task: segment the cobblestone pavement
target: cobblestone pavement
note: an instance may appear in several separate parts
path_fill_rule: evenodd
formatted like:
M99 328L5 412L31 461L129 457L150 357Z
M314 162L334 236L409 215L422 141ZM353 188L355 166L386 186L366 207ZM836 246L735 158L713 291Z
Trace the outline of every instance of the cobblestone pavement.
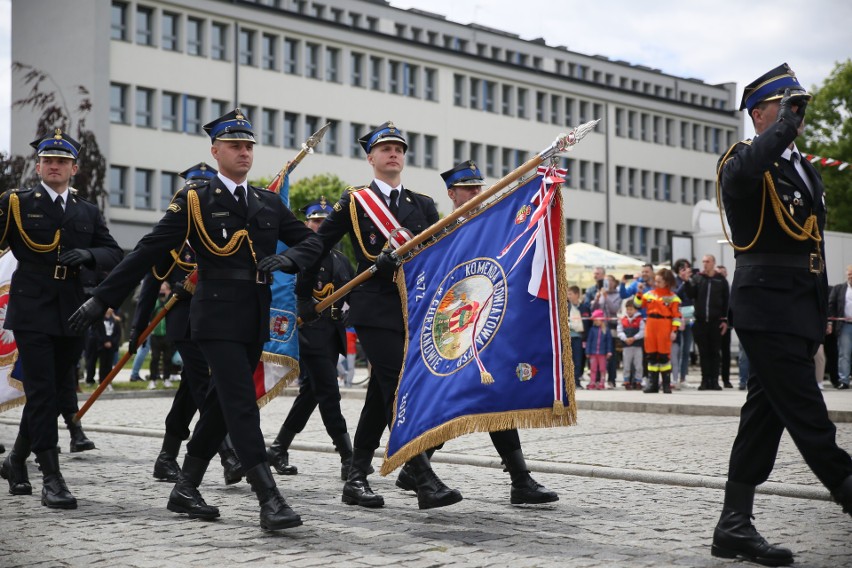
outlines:
M333 566L578 566L729 566L735 563L710 557L709 543L720 508L728 454L737 426L737 416L692 415L688 412L623 412L580 410L580 423L572 428L521 431L521 439L535 478L561 495L558 504L515 508L508 503L509 481L486 434L474 434L450 441L434 458L435 469L448 485L461 489L465 500L451 507L419 512L414 495L395 488L392 477L371 476L371 484L386 500L385 509L369 510L344 505L340 500L339 461L316 413L292 447L291 462L299 467L299 476L276 476L283 494L305 522L302 527L270 534L259 530L256 500L246 483L225 487L218 462L211 465L201 490L207 501L220 507L222 518L215 522L192 521L166 511L165 504L172 484L155 482L150 476L171 398L161 396L138 398L106 397L94 406L83 423L99 450L69 455L64 428L60 433L63 475L80 503L76 511L47 510L39 504L40 478L32 459L28 462L36 496L12 497L0 486L0 567L111 566L144 567L178 566L285 565L289 567ZM836 567L852 565L851 521L827 496L785 434L768 492L756 496L757 527L770 541L784 543L796 552L797 566ZM271 442L291 405L292 397L279 397L261 411L262 427ZM0 441L10 447L16 433L19 409L0 414ZM343 398L344 415L353 431L363 401L356 396ZM852 450L852 422L838 424L838 442ZM698 392L673 394L670 400L696 404ZM741 393L728 392L723 407L741 404ZM829 404L848 409L847 398ZM602 393L580 393L581 401Z

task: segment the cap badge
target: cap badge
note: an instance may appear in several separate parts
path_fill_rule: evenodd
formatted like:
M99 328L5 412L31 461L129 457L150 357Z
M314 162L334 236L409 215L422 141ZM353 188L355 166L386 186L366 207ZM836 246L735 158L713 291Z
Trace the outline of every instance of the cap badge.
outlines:
M57 140L61 140L62 138L62 132L60 128L56 128L54 138Z

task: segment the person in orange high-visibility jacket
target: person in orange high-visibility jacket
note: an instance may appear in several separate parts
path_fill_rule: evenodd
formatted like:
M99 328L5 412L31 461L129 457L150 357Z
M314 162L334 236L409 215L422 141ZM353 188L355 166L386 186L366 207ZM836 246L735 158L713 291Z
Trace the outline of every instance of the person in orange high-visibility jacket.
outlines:
M655 289L634 297L634 305L638 308L645 308L647 315L645 331L645 349L648 359L649 382L643 392L648 393L658 393L662 374L663 393L672 393L670 384L672 364L670 358L672 342L677 339L677 334L682 322L679 308L681 300L672 290L676 283L673 272L668 269L660 269L655 276Z

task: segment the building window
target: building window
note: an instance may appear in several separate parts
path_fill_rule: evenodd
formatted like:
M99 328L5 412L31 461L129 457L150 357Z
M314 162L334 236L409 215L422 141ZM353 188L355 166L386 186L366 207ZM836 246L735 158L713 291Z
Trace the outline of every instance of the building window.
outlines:
M403 63L403 89L404 87L403 95L410 97L418 97L418 84L419 66Z
M600 247L603 245L603 223L599 222L594 222L593 227L593 245Z
M615 187L617 195L625 195L625 182L624 177L625 171L624 167L620 166L616 166L615 171Z
M401 92L400 87L400 75L399 71L400 63L396 61L390 60L388 62L388 91L392 93L397 94Z
M370 89L379 91L382 90L382 58L371 56L369 60L370 72Z
M128 41L127 26L127 4L120 2L113 2L111 6L111 39L123 41Z
M641 174L641 183L640 187L641 197L644 199L650 199L650 180L651 172L642 169Z
M681 177L681 192L680 201L682 204L691 205L690 196L691 198L690 192L691 182L689 177Z
M202 112L203 102L201 98L188 95L184 97L184 132L189 134L200 135L204 134L202 127L203 122L202 117Z
M227 59L228 33L228 26L225 24L215 22L211 24L211 57L215 60L221 60L223 61Z
M663 135L662 121L662 117L654 116L653 119L653 132L652 137L654 143L662 143Z
M113 84L110 85L110 122L126 124L128 122L127 111L127 85Z
M595 192L602 192L603 190L602 177L603 179L603 167L601 163L594 163L592 166L592 190Z
M470 143L469 148L469 153L468 155L471 160L478 164L481 163L481 155L482 145L478 143Z
M589 115L589 101L579 101L579 111L578 124L584 124L590 120Z
M320 46L316 44L306 43L305 46L305 75L310 78L319 79L319 54Z
M511 116L512 94L512 86L504 84L501 88L501 111L503 115L507 116Z
M437 74L435 69L431 68L424 68L424 91L423 95L426 100L433 101L437 101L437 91L436 80Z
M288 74L299 74L299 41L291 38L285 38L284 43L284 72Z
M699 150L701 138L701 126L696 124L697 125L693 125L692 132L692 150Z
M261 135L262 144L272 146L277 145L277 135L276 131L277 117L277 111L270 109L263 109L262 112L262 137Z
M586 243L590 243L589 233L590 221L584 220L580 220L580 241Z
M211 121L222 116L226 114L230 109L230 103L227 101L212 99L210 103L210 113L209 115Z
M496 84L492 81L483 81L483 110L490 112L495 112L495 96Z
M333 82L339 82L339 69L340 49L327 47L326 50L326 70L325 68L326 81Z
M455 106L464 107L464 76L456 74L454 76L454 93L453 97Z
M688 134L689 130L687 122L680 122L680 145L683 149L688 147Z
M486 164L485 168L487 176L496 177L497 167L497 147L492 145L486 145Z
M557 95L550 95L550 123L556 125L560 124L559 119L559 109L560 111L559 98L561 98Z
M580 190L588 190L589 188L588 180L589 176L589 162L582 160L580 162L579 185Z
M363 61L364 57L362 53L352 52L350 55L350 67L351 77L350 82L352 86L361 87L363 86Z
M126 187L127 168L122 166L110 166L109 181L109 202L110 206L125 207L126 203L127 188Z
M153 209L152 200L152 183L153 171L144 169L136 169L134 176L134 208L139 209Z
M153 45L153 9L141 6L137 6L135 22L136 31L135 40L137 44L151 46Z
M627 115L628 116L627 123L627 132L628 138L635 139L636 137L635 127L636 121L636 111L629 111Z
M640 139L643 141L648 141L651 139L650 134L650 119L649 115L645 113L641 113L640 118Z
M616 108L615 112L616 126L616 130L615 134L619 137L623 137L625 133L625 116L624 118L625 113L624 109Z
M536 94L536 120L540 122L545 122L546 106L546 100L547 96L545 92L538 91Z
M527 113L527 96L528 92L527 89L518 88L517 91L517 113L516 113L519 118L528 118Z
M166 211L174 194L179 188L178 175L175 173L163 172L161 173L160 194L160 210Z
M163 92L161 100L161 129L169 131L178 131L179 117L178 111L179 105L179 94L173 93Z
M420 145L419 143L420 135L409 130L406 134L406 138L408 145L405 160L407 165L412 166L419 166L419 158L420 160L419 149Z
M513 150L509 148L503 148L501 154L501 175L506 176L511 170L511 166L513 158Z
M469 106L471 109L475 109L479 110L481 108L480 89L481 81L476 78L470 78L469 87Z
M268 70L275 70L277 67L277 43L278 39L276 36L269 34L262 34L262 68Z
M284 114L284 125L283 142L285 148L297 148L298 132L298 119L299 115L294 113L286 112Z
M145 127L153 127L153 98L154 94L153 90L144 88L136 87L135 122L136 126Z
M195 18L189 17L187 19L186 31L187 39L187 53L190 55L202 56L204 54L203 49L203 20Z
M566 242L569 244L575 242L576 220L566 218Z
M429 135L424 135L424 152L423 167L435 169L436 138L437 137Z
M461 162L466 159L465 153L465 149L466 145L464 141L458 140L453 140L453 163L457 164Z
M358 140L358 139L366 129L363 124L355 123L350 123L350 152L349 154L351 158L360 158L362 155L362 149Z
M637 197L637 186L636 182L638 173L636 169L630 168L628 171L628 194L632 197Z
M180 47L179 28L179 14L168 12L163 12L161 22L161 46L164 50L173 51L179 51Z
M329 126L324 138L325 144L325 152L332 155L339 155L338 139L339 135L339 121L333 120L328 121Z
M255 64L254 53L254 41L255 33L253 30L241 29L239 31L239 63L242 65L247 65L252 66Z
M604 118L604 114L603 105L597 103L593 105L593 114L591 119L599 119L599 122L596 124L595 129L596 132L602 132L605 124Z

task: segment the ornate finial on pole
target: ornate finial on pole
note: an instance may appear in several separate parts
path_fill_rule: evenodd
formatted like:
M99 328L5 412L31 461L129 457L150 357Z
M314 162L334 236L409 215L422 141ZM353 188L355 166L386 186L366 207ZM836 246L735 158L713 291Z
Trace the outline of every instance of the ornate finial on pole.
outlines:
M600 121L600 119L596 119L577 126L566 134L560 134L550 147L540 153L541 159L546 159L556 154L568 151L590 132L591 132Z
M287 174L291 173L307 154L311 154L315 151L312 149L319 144L323 138L331 123L327 123L314 133L301 145L301 149L297 156L292 160L287 168L286 173Z

